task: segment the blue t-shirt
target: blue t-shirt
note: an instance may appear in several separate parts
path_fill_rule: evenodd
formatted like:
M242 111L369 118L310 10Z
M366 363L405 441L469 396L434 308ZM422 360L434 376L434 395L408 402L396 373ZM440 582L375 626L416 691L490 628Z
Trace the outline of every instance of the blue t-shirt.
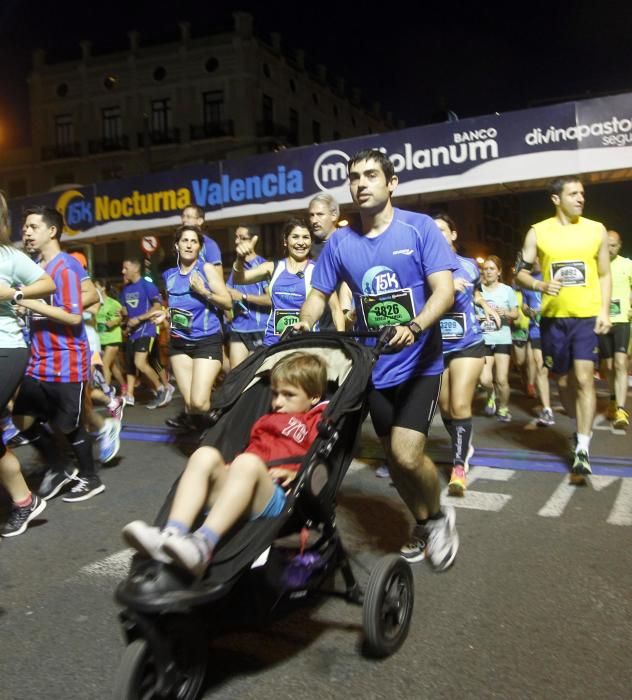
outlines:
M459 268L453 275L455 279L459 278L467 280L467 285L464 291L455 291L455 301L453 307L441 319L440 324L443 343L443 350L444 354L458 351L476 344L482 341L482 332L477 319L474 302L474 293L480 281L480 273L479 268L475 260L456 255Z
M203 262L207 262L211 264L218 265L222 265L221 253L220 249L215 240L206 235L203 235L203 245L199 253L199 260Z
M121 291L119 301L125 307L129 318L134 318L148 312L155 302L161 303L160 293L155 285L141 277L137 282L125 285ZM145 337L155 337L157 333L155 324L151 320L147 320L140 323L129 335L129 339L133 341Z
M264 332L269 314L269 308L256 305L249 302L233 301L233 319L230 324L231 330L240 333ZM264 281L248 284L235 284L233 280L234 274L231 270L226 284L243 294L252 295L264 295L268 287L268 282ZM244 262L244 269L250 269L266 262L265 258L257 255L253 260Z
M204 281L206 289L211 291L204 271L204 264L199 259L193 269L187 273L182 273L179 267L170 268L163 273L163 278L168 299L168 306L170 310L170 333L173 337L196 341L208 336L222 332L220 319L221 311L190 289L190 276L195 269Z
M529 328L528 331L530 340L535 340L540 338L540 314L542 299L542 292L534 290L522 289L523 303L532 309L536 310L538 315L534 318L530 318ZM542 280L542 273L532 273L532 277L537 280Z
M482 295L492 309L505 311L509 310L516 309L518 304L515 292L511 287L500 282L495 288L490 290L484 286L482 288ZM502 318L502 324L500 329L497 329L494 323L494 329L487 330L484 322L480 323L484 333L485 345L508 345L512 344L512 339L510 322L506 318Z
M300 309L306 298L311 286L311 281L315 266L313 261L309 260L305 268L298 273L289 272L286 261L284 258L276 263L268 288L271 297L272 307L268 317L264 339L264 345L269 346L278 342L285 328L298 322Z
M378 236L370 238L350 226L340 229L329 239L318 260L312 279L312 286L326 294L332 294L342 280L348 284L352 292L360 330L377 330L388 325L406 324L420 312L431 293L426 277L436 272L459 269L456 257L433 220L426 215L394 209L393 219L387 229ZM373 369L373 382L376 388L385 388L398 385L414 376L440 374L444 370L440 329L437 324L424 332L416 342L397 353L381 355ZM367 344L374 344L374 339L366 339Z

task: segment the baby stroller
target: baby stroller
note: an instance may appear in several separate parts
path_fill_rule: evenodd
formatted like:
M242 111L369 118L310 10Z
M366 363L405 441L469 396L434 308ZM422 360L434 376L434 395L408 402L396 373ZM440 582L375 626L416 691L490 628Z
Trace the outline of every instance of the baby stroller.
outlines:
M212 425L204 441L218 448L228 463L246 446L252 423L270 409L269 371L280 358L296 350L312 352L328 361L329 402L318 428L319 435L303 459L281 516L240 523L219 542L208 570L200 581L178 567L134 556L127 578L118 585L115 598L124 608L120 615L127 646L116 674L114 697L118 700L137 698L196 699L205 681L209 635L262 622L315 594L343 595L348 602L363 606L364 645L366 653L380 658L395 653L407 636L413 608L414 594L412 572L407 562L395 554L382 557L371 572L365 591L356 580L335 524L336 495L353 456L366 412L366 399L372 367L391 336L384 333L372 350L339 333L303 333L283 339L272 348L261 348L229 375L213 400ZM177 481L156 519L156 526L165 524ZM344 591L328 590L337 571L342 575Z

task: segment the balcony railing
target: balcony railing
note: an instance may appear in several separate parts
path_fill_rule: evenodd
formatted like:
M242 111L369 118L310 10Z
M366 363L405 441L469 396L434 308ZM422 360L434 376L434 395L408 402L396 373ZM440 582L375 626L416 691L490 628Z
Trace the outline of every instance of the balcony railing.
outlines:
M196 140L227 137L234 136L234 125L232 120L228 120L226 121L211 122L198 125L190 125L190 140Z
M90 140L88 143L88 150L90 154L94 154L111 152L125 150L129 150L129 137L126 135L121 135L114 138L105 138L94 140Z
M67 158L71 158L81 156L82 152L82 145L78 142L72 142L74 143L60 144L47 146L43 146L41 150L41 156L44 161Z
M176 144L181 142L180 130L176 128L172 128L160 131L150 131L146 134L142 133L138 133L138 146L141 148L145 147L145 138L148 137L148 145L155 145Z

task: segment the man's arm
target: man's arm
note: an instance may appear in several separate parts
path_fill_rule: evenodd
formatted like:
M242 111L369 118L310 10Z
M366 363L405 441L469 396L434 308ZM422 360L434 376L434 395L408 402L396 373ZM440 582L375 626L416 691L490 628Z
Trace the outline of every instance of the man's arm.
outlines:
M162 306L159 301L155 301L149 310L143 314L133 317L128 317L127 326L132 329L136 327L141 323L149 320L158 315L162 313Z
M601 296L601 308L595 323L595 332L598 334L607 334L612 326L609 315L611 296L611 276L610 259L608 247L608 237L605 228L603 228L601 242L598 255L597 263Z
M96 287L91 279L87 278L81 281L81 289L82 305L84 309L87 309L96 303L100 301Z
M532 276L531 271L534 263L537 257L537 246L535 229L531 228L527 233L523 246L518 256L516 263L516 280L519 286L528 289L541 292L555 297L559 292L561 288L561 283L556 280L550 280L546 282L543 280L538 280Z
M69 312L62 308L50 305L40 300L24 300L18 302L18 305L40 315L64 324L73 326L80 325L83 319L81 314L77 314Z
M330 296L317 289L312 288L301 308L299 322L293 326L299 330L310 331L319 320L324 312Z

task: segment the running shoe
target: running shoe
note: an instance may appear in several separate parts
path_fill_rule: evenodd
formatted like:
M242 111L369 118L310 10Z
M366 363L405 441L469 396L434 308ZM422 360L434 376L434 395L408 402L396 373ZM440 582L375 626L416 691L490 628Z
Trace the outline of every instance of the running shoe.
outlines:
M166 405L171 402L172 399L175 392L175 388L172 384L168 383L164 389L164 398L160 406L161 407Z
M426 551L426 534L424 525L416 524L412 532L410 541L400 548L400 555L410 563L420 562L424 560Z
M608 407L606 411L606 417L608 421L614 421L616 418L618 408L617 405L616 400L612 399L608 402Z
M161 386L156 392L154 397L151 401L147 403L146 408L150 410L153 410L161 406L165 405L166 391L166 387Z
M466 489L466 475L464 466L456 465L452 470L448 488L448 495L458 497L463 497Z
M49 500L58 494L62 488L71 482L77 476L78 469L74 468L70 475L63 470L48 469L45 474L39 487L38 493L39 497L45 500Z
M569 439L568 456L572 466L575 459L575 454L577 450L577 433L573 432Z
M485 415L489 417L493 416L496 412L496 398L495 393L493 390L488 396L488 398L484 410Z
M14 505L6 524L1 534L2 537L12 537L22 534L27 529L28 523L39 515L46 507L46 502L37 495L33 492L31 505L21 507Z
M8 419L9 420L3 421L2 430L2 435L3 443L6 445L20 435L20 432L17 427L13 424L12 420Z
M190 425L189 416L185 411L181 411L181 412L174 416L165 419L165 424L169 427L177 429L186 430L190 430L192 426Z
M613 421L613 428L621 430L626 430L629 425L629 415L627 411L622 407L618 407Z
M503 422L511 422L512 416L508 408L504 407L500 407L496 412L496 417L498 421Z
M135 404L135 400L134 396L128 395L124 395L124 399L126 407L127 406L132 406L132 408Z
M113 417L105 420L104 428L97 436L97 441L99 448L99 459L104 464L112 460L118 453L120 449L120 442L121 422Z
M554 415L552 409L548 408L544 408L540 413L536 421L538 426L551 426L555 424L555 420Z
M211 560L212 552L203 536L197 533L193 533L184 536L176 534L172 534L162 545L162 549L167 555L171 557L174 563L190 572L197 577L202 576L208 567Z
M426 524L425 528L427 536L427 554L432 565L437 572L441 572L447 570L453 563L458 551L459 543L459 539L455 524L455 509L451 506L443 506L443 517L434 520L430 519Z
M5 444L11 448L15 448L24 446L30 444L31 440L25 437L23 433L19 433Z
M122 531L123 540L131 547L142 556L146 558L165 563L171 563L172 559L163 552L162 547L167 538L173 533L169 531L161 530L157 527L149 525L143 521L138 520L130 523L125 526Z
M375 472L375 476L379 478L390 478L390 472L388 464L383 464L379 466L378 467Z
M118 421L122 421L124 410L126 403L125 396L115 397L111 403L108 407L108 411L110 414L110 416Z
M577 485L582 485L586 483L586 477L592 474L588 453L582 450L578 450L576 451L571 471L571 483Z
M105 486L97 475L85 478L79 477L75 478L76 483L67 495L61 497L64 502L79 502L87 500L105 491Z

